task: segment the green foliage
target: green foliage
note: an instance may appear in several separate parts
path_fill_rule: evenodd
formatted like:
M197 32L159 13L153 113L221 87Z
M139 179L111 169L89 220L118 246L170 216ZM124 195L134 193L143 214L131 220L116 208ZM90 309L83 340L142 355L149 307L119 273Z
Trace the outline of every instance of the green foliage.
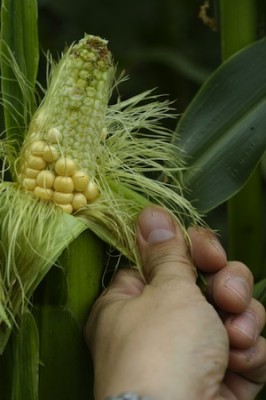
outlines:
M0 46L1 58L0 62L1 72L1 85L2 99L4 107L5 127L8 136L18 142L18 146L22 141L26 126L36 106L34 96L33 96L38 68L39 60L39 42L37 24L37 2L30 0L2 0L1 15L1 39Z
M189 191L188 197L194 201L197 208L205 212L213 209L233 196L244 184L259 161L266 148L266 137L265 133L266 117L265 111L266 99L266 84L265 80L266 58L266 40L262 39L234 56L218 68L204 84L180 120L177 129L177 134L172 138L181 148L188 167L184 174L184 182Z

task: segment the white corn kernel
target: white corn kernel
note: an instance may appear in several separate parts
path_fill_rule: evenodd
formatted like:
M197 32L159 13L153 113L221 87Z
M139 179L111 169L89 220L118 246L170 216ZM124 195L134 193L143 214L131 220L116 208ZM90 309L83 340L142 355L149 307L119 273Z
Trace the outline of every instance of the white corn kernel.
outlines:
M58 204L70 204L72 202L73 198L73 193L64 193L56 191L54 191L53 194L52 199Z
M64 176L58 176L55 178L54 185L54 189L59 192L68 193L70 193L74 191L74 185L73 181L70 177Z
M62 135L59 129L55 128L51 128L48 132L47 136L47 140L51 143L53 144L58 143L62 140Z
M76 164L72 159L64 157L63 157L59 159L58 159L55 165L55 171L56 171L58 175L65 176L70 176L74 174L76 170Z
M34 194L41 199L46 200L51 200L53 192L52 189L49 189L38 186L36 186L34 190Z
M88 184L86 189L84 193L87 199L87 200L91 201L96 199L97 198L99 194L99 190L97 184L94 182L90 181Z
M54 184L55 178L55 176L53 172L48 170L43 170L41 171L40 171L36 179L37 185L44 188L52 188Z
M84 194L80 193L75 193L73 197L72 204L74 210L77 210L83 207L87 204L87 199Z
M27 163L28 167L37 170L41 170L45 169L45 168L47 164L45 160L41 157L36 156L32 155L28 157Z
M78 170L72 175L72 179L74 184L75 190L80 191L84 191L86 188L89 182L89 178L84 171L80 170Z

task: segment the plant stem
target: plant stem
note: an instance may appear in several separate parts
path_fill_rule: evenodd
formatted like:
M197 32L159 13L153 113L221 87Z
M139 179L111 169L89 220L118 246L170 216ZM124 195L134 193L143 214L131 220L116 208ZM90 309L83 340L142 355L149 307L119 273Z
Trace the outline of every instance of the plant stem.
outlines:
M260 169L257 168L243 189L236 195L228 201L228 247L229 257L243 262L250 267L256 280L263 278L262 274L263 260L263 240L262 211L263 207L262 200L262 183ZM252 0L220 0L220 21L222 57L223 61L245 46L252 43L256 39L257 17L256 1Z
M103 242L87 229L75 239L63 253L59 260L60 267L56 266L49 272L42 283L38 297L34 299L34 314L39 331L40 349L40 358L42 362L39 369L39 400L54 398L59 400L86 399L92 399L93 377L91 360L83 336L83 329L88 312L100 290L103 270Z
M100 292L102 279L103 270L104 246L102 241L89 230L87 230L80 234L78 238L73 241L63 255L64 257L64 268L66 268L67 294L68 293L66 305L80 330L82 332L89 310Z
M257 19L256 12L256 1L252 0L236 0L232 1L228 0L220 0L220 22L221 44L222 57L223 61L241 49L251 43L256 39L256 23Z

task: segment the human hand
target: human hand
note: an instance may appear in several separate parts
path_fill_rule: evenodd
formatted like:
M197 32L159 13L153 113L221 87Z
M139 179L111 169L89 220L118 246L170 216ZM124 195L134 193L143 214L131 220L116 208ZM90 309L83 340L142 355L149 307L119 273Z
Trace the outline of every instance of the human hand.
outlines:
M154 207L149 207L142 212L139 218L137 228L137 238L146 284L136 270L119 270L110 286L96 302L90 315L86 326L85 335L93 357L95 376L95 400L101 400L108 396L128 392L164 400L198 399L211 400L253 400L266 380L266 341L259 335L265 323L265 312L261 304L251 298L253 281L249 269L239 262L227 262L225 253L214 235L209 231L201 228L189 230L192 250L192 260L181 230L164 210ZM196 284L194 265L200 270L207 273L207 301Z

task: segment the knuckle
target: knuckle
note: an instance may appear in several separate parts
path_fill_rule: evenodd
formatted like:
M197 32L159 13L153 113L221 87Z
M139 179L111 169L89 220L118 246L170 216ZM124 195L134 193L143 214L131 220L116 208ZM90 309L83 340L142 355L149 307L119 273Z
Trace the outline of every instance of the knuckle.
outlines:
M173 275L178 276L178 272L182 273L185 269L188 271L193 271L193 265L189 254L179 250L178 248L174 248L174 250L172 246L158 245L156 251L150 252L149 257L143 262L145 263L144 268L146 272L146 277L149 283L154 276L162 274L169 275L169 276Z

